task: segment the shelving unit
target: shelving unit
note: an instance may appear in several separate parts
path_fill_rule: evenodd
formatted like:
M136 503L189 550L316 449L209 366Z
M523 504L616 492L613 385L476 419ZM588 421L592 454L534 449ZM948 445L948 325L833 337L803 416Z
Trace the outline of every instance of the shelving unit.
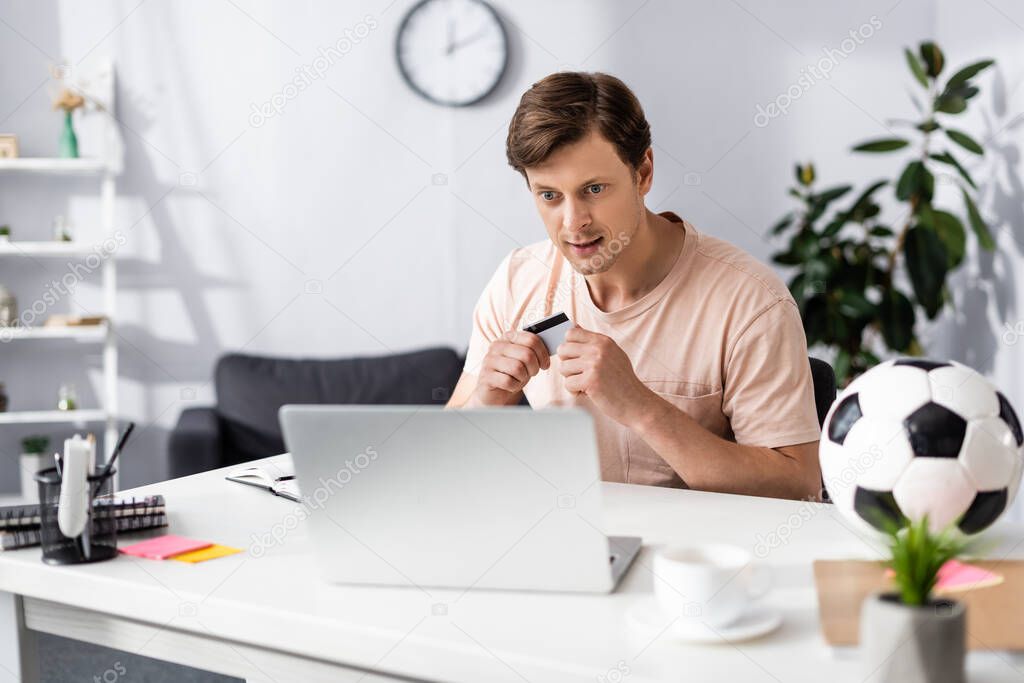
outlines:
M117 439L117 391L118 351L114 332L116 300L116 252L105 255L100 268L106 323L102 325L58 327L14 327L0 330L0 339L10 343L61 339L103 344L103 373L102 406L96 409L69 411L19 411L0 413L0 425L29 424L71 424L104 423L103 454L108 458ZM116 189L114 173L97 159L19 158L0 160L0 175L23 172L62 175L74 174L96 176L99 181L100 207L102 237L97 243L114 235L113 219ZM78 242L10 242L0 242L0 259L52 257L80 259L98 253L94 244Z
M117 251L103 254L100 245L106 240L114 238L114 208L116 197L116 178L121 166L121 148L116 128L110 123L104 135L102 158L35 158L29 157L0 159L0 177L13 174L52 177L84 177L97 179L100 203L99 234L91 234L89 242L0 241L0 272L6 259L64 258L78 261L102 253L102 261L98 268L102 287L103 310L90 313L104 316L106 322L100 325L57 327L11 327L0 330L0 338L5 344L4 356L10 358L23 345L33 343L60 344L59 340L102 345L102 382L99 407L69 411L49 410L12 411L0 413L0 425L52 425L63 424L81 426L98 423L103 425L102 453L104 462L109 458L118 436L118 351L115 332L116 321ZM96 60L86 79L73 84L110 111L114 110L114 83L113 64L108 60Z
M14 255L38 257L63 257L67 258L76 257L83 257L95 252L93 245L74 242L62 242L54 241L50 242L12 241L0 241L0 255Z
M0 330L0 341L36 340L41 339L67 339L83 343L92 342L104 342L108 333L108 324L100 325L55 327L21 327L7 328Z
M52 175L87 175L100 173L105 170L106 164L103 160L91 158L78 158L74 159L29 157L25 158L0 158L0 171L17 171L25 173L38 173Z
M20 411L0 413L0 425L30 424L62 424L83 425L108 421L108 413L102 409L92 409L94 410L48 411ZM109 439L112 435L108 433L105 438ZM113 436L116 439L116 432Z

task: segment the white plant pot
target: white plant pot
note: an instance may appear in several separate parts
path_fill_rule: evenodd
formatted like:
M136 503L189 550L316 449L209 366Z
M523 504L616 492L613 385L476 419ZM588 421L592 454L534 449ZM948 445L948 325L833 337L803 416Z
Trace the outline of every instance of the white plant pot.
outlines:
M961 683L965 682L966 610L962 602L939 598L924 606L908 606L899 601L895 594L883 593L869 596L863 601L860 622L860 636L861 658L870 680L898 683Z
M45 469L52 466L52 455L48 460L46 454L32 454L24 453L20 455L20 467L21 495L29 502L34 503L38 503L38 484L34 479L35 474L41 470Z

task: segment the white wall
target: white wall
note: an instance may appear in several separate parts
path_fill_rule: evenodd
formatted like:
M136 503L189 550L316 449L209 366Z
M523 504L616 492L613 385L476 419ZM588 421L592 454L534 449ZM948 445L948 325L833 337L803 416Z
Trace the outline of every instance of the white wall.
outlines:
M610 71L631 84L644 104L653 128L657 173L649 204L679 212L704 229L765 258L772 250L764 231L789 205L785 194L794 160L814 159L825 182L868 179L892 171L893 160L850 156L850 143L885 134L888 119L912 116L901 48L937 36L954 65L988 54L999 59L998 73L985 79L980 111L971 116L969 131L1005 125L1024 109L1023 9L1005 0L985 4L915 0L854 3L788 2L495 2L511 33L512 63L506 80L491 99L465 110L449 110L422 101L403 85L392 56L396 27L412 0L337 3L203 2L1 2L0 13L0 130L19 133L24 155L53 155L60 123L40 85L51 57L113 56L119 73L118 109L127 151L116 225L131 237L121 254L122 413L148 426L123 464L127 484L161 477L165 436L183 407L213 400L209 379L216 357L229 349L292 355L374 354L432 344L465 345L472 305L496 263L509 249L545 236L520 179L504 162L505 125L523 89L561 67ZM992 375L1018 405L1024 407L1020 348L1000 342L999 330L1023 317L1018 305L1022 226L1019 135L1007 128L994 137L998 153L978 166L977 175L993 181L984 210L999 223L1000 250L957 295L966 306L931 336L936 354L963 358ZM11 222L19 236L48 235L51 216L66 211L83 230L96 212L90 183L4 177L0 189L0 222ZM62 377L77 377L74 361L53 362L47 349L1 349L0 367L17 408L49 403ZM269 100L324 48L371 19L377 26L317 82L256 128L250 109ZM782 94L830 49L841 49L850 31L874 22L872 34L794 101L788 113L759 128L753 120L758 108ZM38 265L3 261L0 276L27 302L38 296ZM98 388L98 357L89 373L76 378L85 404ZM81 286L74 299L86 307L98 304L98 282ZM11 429L0 440L6 456L18 452ZM180 184L188 172L199 179L195 187ZM431 183L438 172L447 176L446 186Z

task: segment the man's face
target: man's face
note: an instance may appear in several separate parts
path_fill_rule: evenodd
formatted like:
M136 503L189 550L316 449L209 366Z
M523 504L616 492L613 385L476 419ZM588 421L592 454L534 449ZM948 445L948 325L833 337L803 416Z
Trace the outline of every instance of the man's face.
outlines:
M650 187L651 155L650 149L638 172L620 159L613 144L593 129L586 137L577 142L558 149L542 164L526 169L529 186L550 239L574 268L585 276L609 271L628 246L640 225L645 210L643 199Z

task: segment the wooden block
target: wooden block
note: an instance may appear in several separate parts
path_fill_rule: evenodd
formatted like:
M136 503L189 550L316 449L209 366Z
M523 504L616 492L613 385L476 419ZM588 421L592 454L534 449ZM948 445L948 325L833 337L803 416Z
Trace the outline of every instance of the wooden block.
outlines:
M972 561L971 564L1002 575L1005 579L1001 584L962 591L950 596L965 603L967 610L967 645L969 650L1024 650L1024 561ZM833 646L856 646L859 640L859 621L862 602L870 593L893 590L893 584L885 575L885 566L880 562L849 560L819 560L814 562L814 573L819 605L819 618L825 640Z

